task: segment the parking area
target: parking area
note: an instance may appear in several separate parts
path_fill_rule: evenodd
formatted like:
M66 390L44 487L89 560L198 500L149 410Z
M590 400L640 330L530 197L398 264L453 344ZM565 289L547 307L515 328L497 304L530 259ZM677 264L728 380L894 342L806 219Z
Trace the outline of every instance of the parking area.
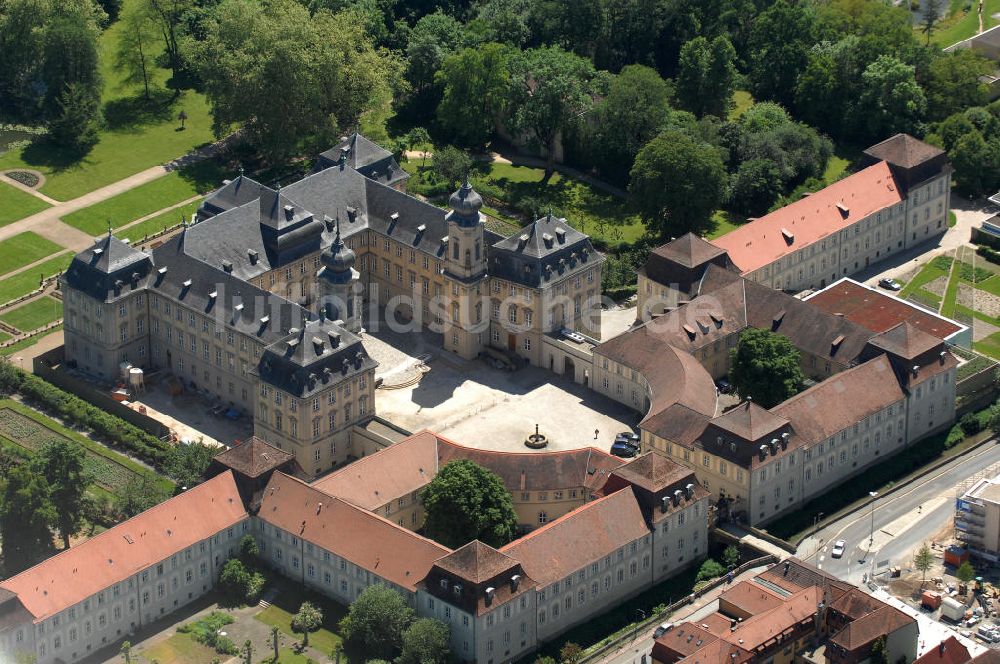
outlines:
M234 421L225 415L225 408L212 410L212 404L197 394L184 393L177 395L171 395L166 382L154 379L146 381L146 389L131 402L131 407L157 420L169 429L178 441L202 442L209 445L218 445L230 446L237 440L245 440L253 434L252 420L244 414Z

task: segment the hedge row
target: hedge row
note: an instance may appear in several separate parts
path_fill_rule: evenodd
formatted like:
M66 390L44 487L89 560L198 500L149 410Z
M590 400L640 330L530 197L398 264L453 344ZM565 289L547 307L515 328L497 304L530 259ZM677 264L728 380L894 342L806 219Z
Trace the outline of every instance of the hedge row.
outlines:
M977 254L984 258L989 262L996 264L1000 264L1000 253L985 245L979 245L976 250Z
M72 425L90 430L109 441L111 445L161 470L168 458L171 446L139 428L98 408L78 397L62 390L38 377L24 372L5 361L0 366L0 392L9 394L16 392Z

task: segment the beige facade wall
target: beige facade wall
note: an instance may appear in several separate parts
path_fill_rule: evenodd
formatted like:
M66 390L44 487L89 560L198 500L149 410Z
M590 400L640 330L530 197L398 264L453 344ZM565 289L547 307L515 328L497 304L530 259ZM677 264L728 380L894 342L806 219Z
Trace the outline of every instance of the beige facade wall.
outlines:
M131 292L126 285L121 295L110 302L100 302L71 288L63 288L64 337L68 357L76 360L80 369L109 381L121 381L120 364L125 361L137 367L149 367L148 329L150 323L146 291Z

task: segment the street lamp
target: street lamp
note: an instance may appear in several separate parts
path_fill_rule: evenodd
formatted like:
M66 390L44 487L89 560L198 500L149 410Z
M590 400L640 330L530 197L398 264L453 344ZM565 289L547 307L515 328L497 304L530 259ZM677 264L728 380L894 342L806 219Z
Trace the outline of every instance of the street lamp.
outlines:
M871 526L869 544L869 551L873 545L874 529L874 506L875 500L878 495L878 491L870 491L869 493L871 500Z
M646 620L646 615L644 611L640 609L636 609L636 613L640 616L640 620L636 624L635 629L633 633L633 642L637 636L641 623Z
M814 536L818 531L818 525L824 516L824 512L820 512L814 516Z

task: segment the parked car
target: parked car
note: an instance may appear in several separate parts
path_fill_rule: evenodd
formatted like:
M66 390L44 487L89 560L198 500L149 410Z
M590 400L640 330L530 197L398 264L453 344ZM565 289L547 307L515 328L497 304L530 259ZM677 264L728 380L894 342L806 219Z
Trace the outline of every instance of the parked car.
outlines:
M723 394L728 394L733 391L733 387L729 381L725 379L721 379L716 382L716 386L719 392Z
M625 441L630 442L634 446L638 447L640 444L640 436L636 433L629 431L617 433L616 438L615 437L616 442L621 441Z
M638 455L639 449L635 446L627 442L617 440L611 445L610 453L616 456L624 458L632 458Z
M673 622L667 622L658 626L654 631L653 635L654 639L658 638L673 628Z
M889 278L884 278L879 280L878 285L883 288L888 290L895 291L899 291L902 287L900 283L893 279Z
M846 544L845 540L837 540L834 544L833 548L831 552L831 557L836 558L841 558L845 552Z

